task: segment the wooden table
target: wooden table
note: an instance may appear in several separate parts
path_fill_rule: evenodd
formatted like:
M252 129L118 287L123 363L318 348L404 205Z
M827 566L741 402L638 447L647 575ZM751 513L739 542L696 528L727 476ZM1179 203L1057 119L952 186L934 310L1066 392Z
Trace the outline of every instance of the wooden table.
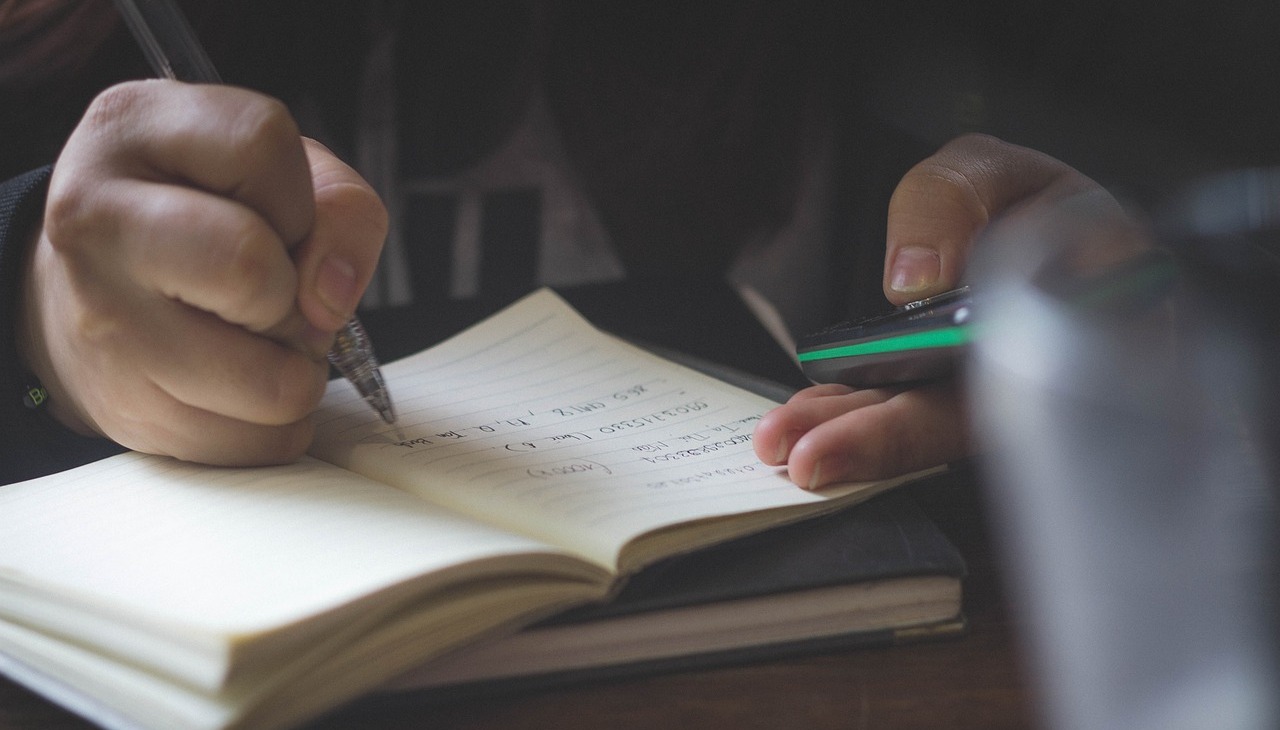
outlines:
M526 729L577 727L638 728L914 728L970 728L986 730L1035 727L1032 705L982 504L983 495L971 470L964 469L949 477L915 489L920 503L965 555L970 571L965 583L965 610L970 623L967 633L954 639L876 649L862 649L742 666L588 684L540 692L438 703L407 696L375 695L341 708L313 725L318 730L357 728ZM93 726L7 680L0 679L0 728L84 729Z

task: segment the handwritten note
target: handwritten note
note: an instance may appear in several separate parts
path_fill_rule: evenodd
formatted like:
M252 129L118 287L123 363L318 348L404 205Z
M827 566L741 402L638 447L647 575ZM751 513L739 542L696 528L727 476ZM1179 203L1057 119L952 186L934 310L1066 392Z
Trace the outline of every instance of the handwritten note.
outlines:
M596 329L551 291L543 290L442 345L383 367L402 419L398 431L377 421L346 383L335 382L324 402L313 455L451 507L563 545L571 532L577 549L597 557L615 552L630 537L678 521L828 499L800 489L755 457L751 442L754 425L775 403L641 350Z

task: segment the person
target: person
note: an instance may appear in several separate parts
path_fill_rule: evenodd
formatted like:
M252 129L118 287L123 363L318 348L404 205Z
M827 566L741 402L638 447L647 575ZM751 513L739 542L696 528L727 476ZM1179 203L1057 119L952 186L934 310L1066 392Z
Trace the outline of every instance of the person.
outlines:
M0 227L5 387L17 396L5 402L4 481L34 476L123 447L215 464L269 464L297 459L313 434L308 417L326 386L324 355L337 328L353 314L372 278L393 220L375 189L325 145L302 134L293 110L260 89L113 78L98 90L48 166L6 182ZM736 148L684 181L640 154L628 159L614 136L606 156L592 125L626 115L585 100L583 94L605 88L584 82L557 92L554 69L544 69L546 96L583 184L596 190L620 183L602 171L608 162L633 163L624 181L640 195L594 195L627 272L690 250L700 265L724 267L730 247L748 237L742 230L691 250L672 220L706 239L717 237L713 228L769 224L757 217L799 173L775 161L784 155L742 156ZM964 135L951 141L905 173L889 201L882 285L889 302L900 304L955 287L983 227L1003 212L1098 188L1090 178L1048 155L985 135ZM812 489L837 480L884 477L950 461L971 451L962 393L955 382L904 389L853 390L831 384L806 389L760 421L755 437L756 452L765 463L786 466L796 483ZM790 119L743 132L751 150L805 125ZM37 28L57 27L55 4L9 0L8 9L25 7ZM706 175L734 183L730 201L697 205ZM80 68L121 42L119 27L80 48ZM41 143L21 149L50 150L58 133L29 124L40 109L17 110ZM104 17L101 1L77 5L80 32ZM0 63L3 84L13 87L34 70L28 64ZM667 221L666 231L646 230L645 244L626 240L653 220ZM672 180L685 186L646 197L646 189ZM495 125L492 140L513 134L511 124ZM690 122L698 133L687 145L705 145L705 130ZM646 88L638 81L632 94L646 99ZM768 23L744 24L749 35Z

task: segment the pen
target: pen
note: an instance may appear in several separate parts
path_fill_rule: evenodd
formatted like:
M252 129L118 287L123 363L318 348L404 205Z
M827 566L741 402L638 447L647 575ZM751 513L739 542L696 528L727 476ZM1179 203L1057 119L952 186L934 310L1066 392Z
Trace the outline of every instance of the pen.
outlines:
M199 83L222 83L220 78L181 11L172 0L115 0L115 4L154 70L159 74L170 79ZM394 424L396 416L370 340L358 318L352 317L337 334L334 345L328 356L329 363L349 381L387 424Z

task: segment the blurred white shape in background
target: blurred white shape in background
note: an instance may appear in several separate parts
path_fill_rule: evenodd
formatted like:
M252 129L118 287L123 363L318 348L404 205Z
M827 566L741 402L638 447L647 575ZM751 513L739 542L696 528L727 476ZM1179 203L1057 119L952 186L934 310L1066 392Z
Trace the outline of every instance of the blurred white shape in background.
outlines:
M1169 251L1152 246L1153 237L1098 196L1080 196L1016 215L992 227L972 268L976 333L967 373L975 426L983 451L1011 586L1048 725L1053 729L1187 729L1264 730L1280 726L1277 679L1275 432L1275 387L1257 353L1275 348L1275 328L1223 300L1194 256L1184 255L1185 239ZM1162 245L1170 230L1187 231L1185 219L1159 231Z

